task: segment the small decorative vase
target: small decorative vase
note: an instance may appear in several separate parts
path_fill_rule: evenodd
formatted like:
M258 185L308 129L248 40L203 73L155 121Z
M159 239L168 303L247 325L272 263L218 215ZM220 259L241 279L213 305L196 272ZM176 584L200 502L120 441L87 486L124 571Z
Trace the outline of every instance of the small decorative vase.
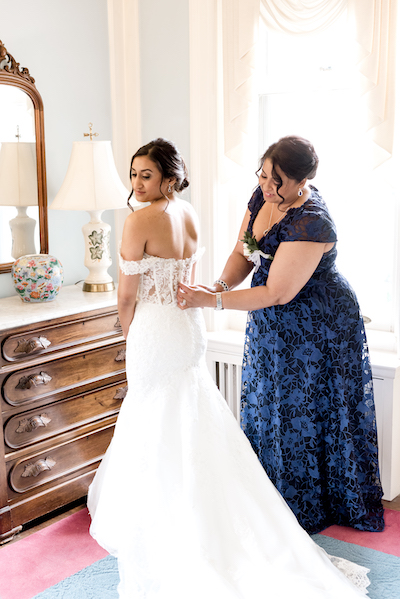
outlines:
M63 268L58 259L51 255L43 254L31 254L22 256L15 261L12 267L11 272L15 289L17 293L24 302L45 302L54 300L62 287L63 281Z

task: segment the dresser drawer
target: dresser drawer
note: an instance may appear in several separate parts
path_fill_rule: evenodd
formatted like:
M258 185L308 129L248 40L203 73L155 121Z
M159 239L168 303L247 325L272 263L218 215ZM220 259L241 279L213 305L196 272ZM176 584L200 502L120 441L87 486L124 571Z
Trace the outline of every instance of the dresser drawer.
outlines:
M56 444L45 451L39 452L17 460L11 460L8 464L8 478L10 491L19 494L36 489L40 489L44 485L51 482L55 483L68 476L101 460L112 438L116 417L107 419L107 425L61 444Z
M49 354L98 340L121 335L121 329L117 311L114 310L107 314L83 315L78 319L66 321L61 328L59 323L40 327L21 332L17 331L3 337L1 345L1 355L3 364L19 362L25 362L31 358L35 358L43 354Z
M87 494L88 487L110 443L121 404L127 391L125 364L125 344L118 316L116 290L110 292L84 293L79 286L66 286L54 302L27 304L16 297L0 299L0 401L3 438L0 442L0 543L8 541L29 522L66 506Z
M52 402L82 392L91 385L99 387L99 382L103 386L110 382L112 378L118 376L119 380L125 377L125 341L72 356L51 360L46 363L18 370L9 375L4 375L0 377L3 400L11 406L17 406L26 405L36 401L48 400Z
M19 449L28 447L34 443L48 439L54 436L117 413L127 390L127 384L123 381L85 394L12 416L6 423L4 427L4 439L6 446L12 449ZM11 452L6 447L6 455Z

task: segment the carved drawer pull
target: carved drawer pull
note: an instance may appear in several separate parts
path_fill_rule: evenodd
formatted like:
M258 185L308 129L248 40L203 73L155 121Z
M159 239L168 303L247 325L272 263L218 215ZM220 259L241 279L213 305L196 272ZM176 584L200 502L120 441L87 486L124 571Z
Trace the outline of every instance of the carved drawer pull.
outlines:
M29 389L33 387L36 387L40 385L45 385L52 380L52 377L43 371L39 373L21 377L17 385L16 384L16 389Z
M126 351L127 350L123 349L119 351L115 359L116 362L120 362L125 361L126 357Z
M25 478L28 477L34 477L38 476L41 472L51 470L56 463L54 459L50 457L44 458L46 459L41 459L34 463L30 463L25 466L24 471L21 476Z
M126 395L128 390L128 386L127 385L124 387L118 388L118 389L113 399L124 399Z
M122 328L121 325L119 316L118 316L114 325L114 328Z
M19 425L17 429L16 428L16 433L20 433L31 432L35 430L40 427L46 427L52 420L44 413L42 414L23 419L19 421Z
M14 353L19 354L17 353L29 354L40 349L46 349L51 343L47 338L43 336L33 337L27 340L23 339L19 340L17 345L15 349L14 348Z

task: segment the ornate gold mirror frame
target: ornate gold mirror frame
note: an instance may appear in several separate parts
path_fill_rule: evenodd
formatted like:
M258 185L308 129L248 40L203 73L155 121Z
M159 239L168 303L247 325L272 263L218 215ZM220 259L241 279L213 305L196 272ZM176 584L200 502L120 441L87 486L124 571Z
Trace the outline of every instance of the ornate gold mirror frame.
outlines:
M40 253L48 253L47 187L46 180L45 149L43 104L42 99L35 85L35 80L29 73L28 68L21 68L0 40L0 85L7 85L17 87L26 93L32 101L34 109L35 134L36 140L36 153L37 175L38 195L39 229ZM10 272L13 262L7 263L0 263L0 274Z

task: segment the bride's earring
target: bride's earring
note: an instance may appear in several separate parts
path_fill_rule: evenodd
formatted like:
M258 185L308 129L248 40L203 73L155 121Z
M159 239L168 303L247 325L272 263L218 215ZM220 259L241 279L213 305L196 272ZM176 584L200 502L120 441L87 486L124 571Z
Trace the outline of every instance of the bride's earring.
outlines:
M171 193L172 190L171 185L172 184L169 184L168 189L168 193Z
M298 191L298 195L300 198L303 194L303 192L301 188L300 187Z

